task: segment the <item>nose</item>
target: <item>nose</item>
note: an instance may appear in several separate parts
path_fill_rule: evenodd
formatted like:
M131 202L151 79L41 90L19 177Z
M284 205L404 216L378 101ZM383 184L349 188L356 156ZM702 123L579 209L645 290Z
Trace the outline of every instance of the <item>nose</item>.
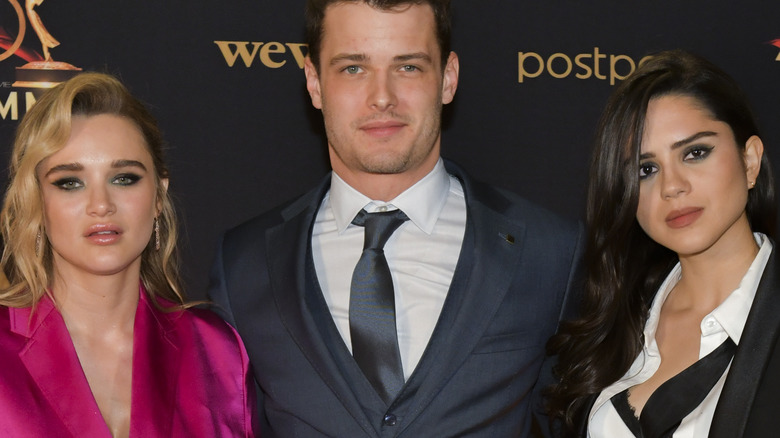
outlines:
M690 191L690 184L683 171L679 169L673 169L668 167L661 172L661 196L665 199L672 199Z
M374 109L378 111L385 111L394 107L397 102L397 97L395 91L395 83L391 73L385 74L378 74L373 77L370 84L369 101L369 105Z
M97 187L94 186L89 189L88 197L89 196L87 208L87 214L95 216L104 216L112 214L116 211L116 207L112 200L112 197L109 188L101 186Z

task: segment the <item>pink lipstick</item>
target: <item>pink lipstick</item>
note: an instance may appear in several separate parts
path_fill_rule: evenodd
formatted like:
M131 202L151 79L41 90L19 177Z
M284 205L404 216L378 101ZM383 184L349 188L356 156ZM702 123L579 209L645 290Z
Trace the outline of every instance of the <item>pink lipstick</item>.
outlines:
M102 245L106 245L114 243L119 240L122 233L122 231L118 226L111 224L96 224L89 227L84 235L88 240L95 244Z
M703 208L699 207L687 207L682 209L674 210L668 214L665 220L668 226L676 229L685 227L695 222L700 217L703 212Z

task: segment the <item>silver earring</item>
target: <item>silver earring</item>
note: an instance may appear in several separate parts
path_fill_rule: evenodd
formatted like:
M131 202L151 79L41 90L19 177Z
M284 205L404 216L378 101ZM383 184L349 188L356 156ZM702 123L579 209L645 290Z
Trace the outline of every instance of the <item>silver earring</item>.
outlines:
M155 218L154 221L155 244L155 250L158 251L160 250L160 245L161 247L160 240L160 231L159 222L158 218Z

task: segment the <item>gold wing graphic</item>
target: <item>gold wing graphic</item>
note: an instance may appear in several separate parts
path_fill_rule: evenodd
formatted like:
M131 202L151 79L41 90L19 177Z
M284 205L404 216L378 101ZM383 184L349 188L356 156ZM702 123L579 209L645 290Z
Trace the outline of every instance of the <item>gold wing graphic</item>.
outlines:
M9 1L15 10L18 16L19 28L17 36L13 44L4 52L0 56L0 61L4 60L14 54L21 45L23 41L25 33L25 24L24 14L19 3L15 0L9 0Z

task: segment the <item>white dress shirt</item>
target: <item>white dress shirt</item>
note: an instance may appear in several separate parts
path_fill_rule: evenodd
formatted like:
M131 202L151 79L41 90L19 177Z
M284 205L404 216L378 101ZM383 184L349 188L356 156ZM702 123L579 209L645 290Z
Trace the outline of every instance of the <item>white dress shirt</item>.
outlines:
M331 179L331 187L322 202L313 226L312 239L313 258L319 283L335 323L347 347L351 350L349 323L349 303L352 274L363 250L364 228L350 223L361 209L372 212L400 209L411 219L396 230L385 245L385 253L392 276L394 285L398 341L405 380L412 374L422 356L437 322L459 258L466 224L466 205L462 186L456 178L448 175L441 158L431 172L411 187L389 202L373 201L347 184L334 172Z
M658 369L661 359L657 343L655 337L662 305L681 277L681 270L679 262L665 280L654 299L644 331L645 346L628 371L621 379L604 389L597 399L590 412L588 427L588 436L592 438L629 438L634 437L618 414L610 400L615 395L626 389L647 381ZM759 283L772 249L772 244L764 234L753 233L760 250L737 288L715 309L704 317L700 325L701 333L699 359L707 355L718 347L729 337L738 345ZM730 365L700 405L685 417L673 435L674 438L707 438L716 406L730 368Z

